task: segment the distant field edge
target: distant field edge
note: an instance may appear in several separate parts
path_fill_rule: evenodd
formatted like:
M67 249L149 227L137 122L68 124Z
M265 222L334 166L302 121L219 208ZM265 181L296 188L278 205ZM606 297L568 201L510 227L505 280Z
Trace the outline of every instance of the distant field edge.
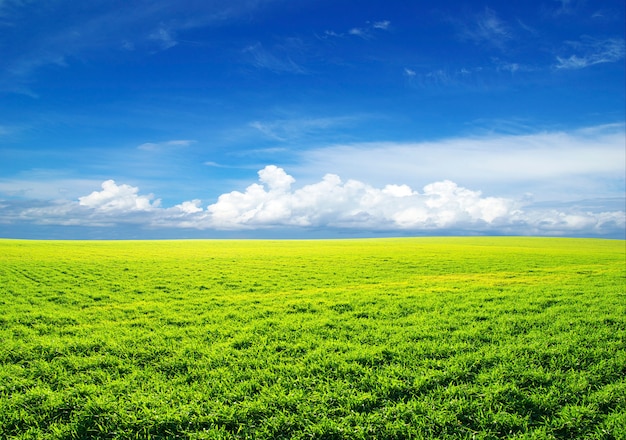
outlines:
M343 237L317 238L165 238L157 239L153 238L141 239L86 239L82 238L76 239L44 239L38 238L34 239L28 238L0 237L0 241L7 242L291 242L343 242L366 241L463 241L467 242L492 240L497 241L579 241L599 241L626 242L626 239L618 237L594 237L546 236L489 235L481 236L451 235L431 236L406 236L372 237Z

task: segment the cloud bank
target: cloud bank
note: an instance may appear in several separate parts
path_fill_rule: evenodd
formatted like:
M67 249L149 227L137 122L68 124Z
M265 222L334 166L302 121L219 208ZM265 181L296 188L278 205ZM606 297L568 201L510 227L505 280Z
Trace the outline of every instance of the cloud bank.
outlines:
M358 180L343 180L336 174L327 174L317 182L295 188L296 179L280 167L269 165L258 171L258 182L250 184L244 191L234 191L220 195L216 202L204 207L199 199L183 202L170 208L161 207L160 200L151 195L140 194L139 188L109 180L102 183L100 190L72 201L68 201L28 208L18 211L2 206L0 211L5 210L1 223L16 221L50 225L98 226L102 227L131 225L146 228L189 228L201 230L239 231L244 230L309 230L348 231L363 234L382 232L395 233L429 233L552 235L622 236L625 227L626 217L624 211L594 212L577 209L544 209L525 205L523 200L483 195L480 191L464 188L449 180L433 182L418 191L407 185L389 184L378 188Z
M252 184L243 192L235 191L220 196L217 203L207 206L207 218L214 227L231 229L253 227L296 226L300 227L355 228L366 230L394 229L433 229L454 227L462 225L486 226L496 221L512 209L512 203L504 199L482 197L480 193L459 187L451 181L437 182L426 186L421 194L405 185L387 185L382 188L376 188L356 180L342 181L338 175L327 174L321 181L293 190L292 185L296 180L281 168L271 165L258 172L260 184Z

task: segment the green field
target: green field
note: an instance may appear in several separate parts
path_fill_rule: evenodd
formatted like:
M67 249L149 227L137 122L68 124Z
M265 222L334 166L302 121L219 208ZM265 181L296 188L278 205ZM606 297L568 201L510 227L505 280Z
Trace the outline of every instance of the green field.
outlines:
M626 439L626 244L619 240L484 237L297 241L49 241L0 240L0 439L129 439L166 438L421 439L571 438Z

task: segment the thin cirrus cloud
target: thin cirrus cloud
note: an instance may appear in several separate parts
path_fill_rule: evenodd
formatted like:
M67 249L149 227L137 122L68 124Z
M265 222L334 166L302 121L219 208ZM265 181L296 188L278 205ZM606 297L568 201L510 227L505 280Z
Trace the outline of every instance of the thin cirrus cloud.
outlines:
M265 69L275 73L303 74L307 74L307 69L303 66L292 59L292 54L295 53L293 48L275 47L271 50L266 48L262 43L258 42L244 48L243 53L247 58L250 64L259 69Z
M249 127L253 128L265 136L271 139L283 142L301 138L333 128L345 127L367 119L370 116L364 115L356 115L352 116L319 117L303 118L279 119L264 121L257 120L249 123Z
M163 27L161 27L147 37L151 40L157 41L159 43L161 50L166 50L175 46L178 45L178 41L176 40L175 36L171 30Z
M46 7L52 24L44 32L24 32L33 15L22 10L31 2L8 1L0 2L0 24L6 34L6 41L23 41L21 52L8 50L4 54L4 68L0 75L0 90L38 97L37 93L30 87L36 72L44 67L52 65L67 67L78 58L100 52L135 51L143 50L148 54L169 49L180 44L177 33L231 20L241 15L250 13L273 0L254 2L235 0L222 4L218 2L193 2L183 6L164 0L118 4L112 9L96 5L92 8L77 8L73 2L62 0Z
M623 186L626 160L624 148L625 131L624 124L609 124L570 131L556 131L525 134L491 135L445 139L431 142L411 143L374 142L358 144L338 145L309 150L302 153L300 164L295 168L300 175L309 176L318 174L321 169L337 174L377 184L401 181L413 185L422 185L435 181L448 179L468 185L476 186L494 193L512 195L531 191L539 200L551 197L570 199L574 195L593 197L607 190L602 187L608 181L613 183L607 186L619 189Z
M497 13L491 9L487 8L482 12L474 16L473 21L465 23L460 26L460 35L462 39L469 40L477 44L487 44L496 48L503 49L508 41L513 38L513 34L509 25L499 17Z
M372 22L367 22L365 26L352 28L348 32L347 34L360 37L364 39L369 39L373 37L373 32L377 30L383 30L385 31L389 29L391 22L388 20L384 20L380 21Z
M376 32L389 30L391 26L391 20L381 20L372 22L368 21L362 26L353 27L345 32L339 32L332 30L326 30L323 36L327 38L332 37L341 37L350 36L359 37L365 40L369 40L374 38Z
M172 140L168 141L160 142L156 143L148 142L142 144L137 147L139 150L148 151L155 151L168 150L187 147L191 145L197 141L194 140Z
M577 53L566 56L557 56L557 62L555 66L558 69L580 69L599 64L616 62L624 59L626 50L624 39L619 38L597 39L587 37L577 41L571 41L567 43L568 51Z

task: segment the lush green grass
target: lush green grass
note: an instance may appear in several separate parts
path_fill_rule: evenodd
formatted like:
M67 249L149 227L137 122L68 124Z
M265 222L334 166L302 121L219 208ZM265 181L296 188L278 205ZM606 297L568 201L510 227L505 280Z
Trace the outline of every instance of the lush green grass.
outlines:
M520 238L423 238L405 239L313 241L199 241L55 242L0 240L0 438L30 439L143 438L318 438L529 438L626 439L626 247L624 241Z

